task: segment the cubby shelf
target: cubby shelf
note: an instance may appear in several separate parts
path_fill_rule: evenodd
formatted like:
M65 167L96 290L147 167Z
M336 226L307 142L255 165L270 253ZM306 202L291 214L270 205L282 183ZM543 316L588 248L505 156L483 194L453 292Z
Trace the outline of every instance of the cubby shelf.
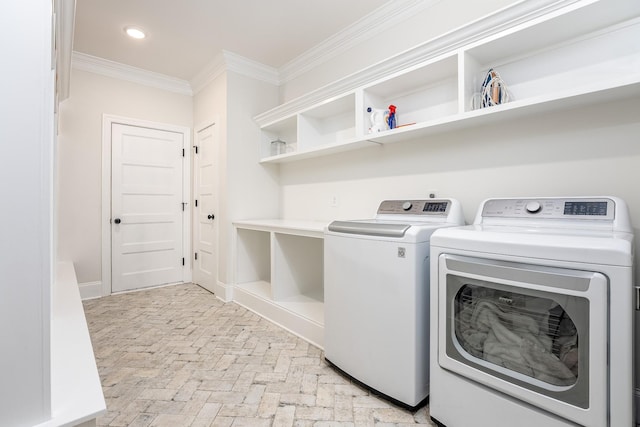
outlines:
M237 221L233 223L236 230L236 277L234 289L234 301L267 318L322 348L324 325L323 257L325 223L311 221L263 220L253 221Z
M472 41L463 46L457 45L417 64L413 64L344 93L291 113L291 108L284 104L256 118L262 132L261 163L290 162L375 145L418 139L428 135L488 124L498 121L636 96L640 91L640 20L640 2L624 0L581 0L539 17ZM472 100L479 92L486 73L491 68L497 70L508 87L510 101L501 105L474 110ZM370 133L370 119L367 107L386 109L390 104L397 105L397 123L405 127ZM285 140L287 148L284 153L275 155L270 150L271 140ZM271 122L263 123L264 117L269 117ZM278 118L278 111L285 113Z

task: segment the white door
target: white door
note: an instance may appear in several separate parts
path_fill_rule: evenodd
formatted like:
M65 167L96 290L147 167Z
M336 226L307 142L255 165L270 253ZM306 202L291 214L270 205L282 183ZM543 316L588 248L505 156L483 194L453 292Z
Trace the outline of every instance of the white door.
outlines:
M217 275L217 222L215 218L217 211L217 199L216 195L217 181L217 154L216 125L214 124L199 131L196 136L196 151L194 159L195 176L194 181L194 199L195 211L194 232L195 236L194 241L194 268L193 281L213 293Z
M112 129L112 197L111 204L112 234L112 293L183 281L184 264L183 243L183 161L184 137L182 133L114 123Z

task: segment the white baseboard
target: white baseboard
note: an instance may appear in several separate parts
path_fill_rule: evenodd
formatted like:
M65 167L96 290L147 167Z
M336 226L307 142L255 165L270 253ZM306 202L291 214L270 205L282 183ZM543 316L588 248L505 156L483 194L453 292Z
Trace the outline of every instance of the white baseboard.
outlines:
M233 286L218 281L212 286L206 286L202 284L197 284L197 285L210 292L214 294L216 297L224 302L229 302L233 300Z
M80 294L81 300L93 299L97 298L102 297L102 282L98 281L93 282L78 283Z
M282 305L266 297L259 295L238 287L235 291L234 296L234 302L244 307L262 317L296 335L323 350L324 340L324 325L303 316L288 309Z
M213 288L215 288L214 293L218 298L225 302L229 302L233 300L234 292L233 293L234 288L233 286L217 281Z

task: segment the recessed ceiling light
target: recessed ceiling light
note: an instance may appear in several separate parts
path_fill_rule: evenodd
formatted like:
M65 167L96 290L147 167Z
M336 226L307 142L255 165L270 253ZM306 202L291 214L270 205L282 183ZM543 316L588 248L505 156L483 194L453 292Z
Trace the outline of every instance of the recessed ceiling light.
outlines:
M128 36L137 39L142 39L146 37L146 36L145 32L141 29L136 27L125 27L125 31Z

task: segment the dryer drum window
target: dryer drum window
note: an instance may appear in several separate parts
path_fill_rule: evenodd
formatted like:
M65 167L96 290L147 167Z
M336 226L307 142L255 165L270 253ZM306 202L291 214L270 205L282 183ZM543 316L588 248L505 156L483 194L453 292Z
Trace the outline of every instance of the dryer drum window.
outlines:
M589 384L590 300L581 296L565 294L556 288L558 292L544 291L487 280L447 274L447 323L446 352L449 357L494 377L500 378L510 383L582 408L589 408Z
M574 322L560 304L552 299L528 296L517 292L504 291L476 285L466 284L459 291L455 299L454 322L457 341L466 352L475 357L555 386L570 386L576 383L579 373L579 334Z

